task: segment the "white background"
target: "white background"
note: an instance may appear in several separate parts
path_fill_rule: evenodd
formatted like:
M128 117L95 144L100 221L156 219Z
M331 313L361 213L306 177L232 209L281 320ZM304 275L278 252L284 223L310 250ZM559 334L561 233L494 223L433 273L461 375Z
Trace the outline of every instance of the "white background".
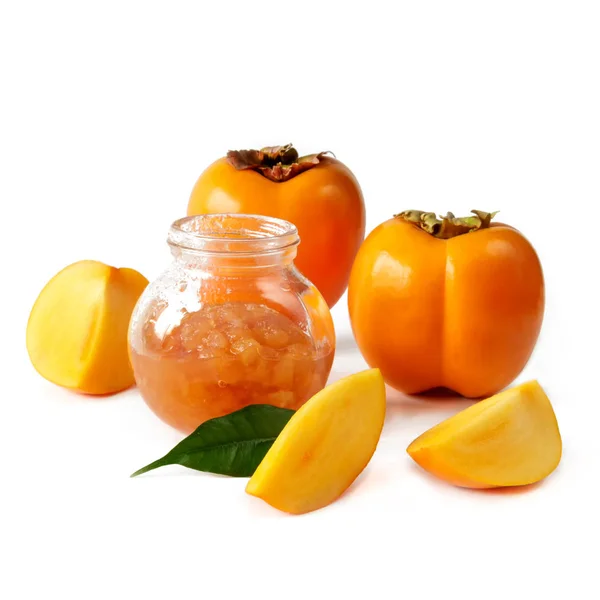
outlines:
M596 2L310 2L35 2L0 1L0 169L1 283L0 541L1 599L191 598L538 598L555 595L580 600L600 598L598 567L600 440L598 273L600 254L597 238L600 189L600 5ZM47 280L65 265L85 257L139 269L153 279L170 259L164 236L171 221L184 214L191 187L204 167L229 149L293 142L304 153L330 149L357 174L368 205L368 229L405 208L439 211L501 210L501 219L521 229L539 251L547 283L547 308L542 335L533 357L519 381L537 377L552 399L563 435L564 455L560 468L541 485L523 492L476 492L453 488L429 477L412 464L404 449L417 434L466 405L465 401L415 401L392 394L384 434L372 463L349 493L331 507L302 517L289 517L244 494L245 480L226 479L170 467L131 481L128 473L167 451L181 437L149 412L135 390L96 401L63 391L36 376L25 352L25 325L31 305ZM345 297L334 310L339 340L333 379L365 367L348 332Z

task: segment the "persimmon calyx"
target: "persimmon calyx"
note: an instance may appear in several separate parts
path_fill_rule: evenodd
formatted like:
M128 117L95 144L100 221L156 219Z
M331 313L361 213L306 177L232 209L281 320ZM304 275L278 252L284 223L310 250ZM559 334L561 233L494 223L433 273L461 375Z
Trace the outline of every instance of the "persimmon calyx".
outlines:
M480 230L489 228L492 220L498 211L492 213L475 210L470 211L475 216L470 216L457 218L453 213L449 212L444 216L437 217L435 213L416 210L407 210L393 216L410 223L433 236L440 239L449 239L464 234Z
M284 182L303 172L308 170L319 164L329 152L322 152L301 157L291 143L283 146L266 147L259 150L248 150L228 151L226 160L237 170L254 170L273 182Z

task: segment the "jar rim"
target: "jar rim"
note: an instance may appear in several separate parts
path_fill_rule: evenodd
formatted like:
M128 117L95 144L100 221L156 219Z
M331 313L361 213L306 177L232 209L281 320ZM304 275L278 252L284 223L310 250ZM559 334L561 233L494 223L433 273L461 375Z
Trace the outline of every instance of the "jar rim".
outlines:
M286 220L261 215L240 213L214 213L183 217L173 222L169 230L168 237L169 245L190 251L214 254L265 254L278 253L298 245L300 240L296 226Z

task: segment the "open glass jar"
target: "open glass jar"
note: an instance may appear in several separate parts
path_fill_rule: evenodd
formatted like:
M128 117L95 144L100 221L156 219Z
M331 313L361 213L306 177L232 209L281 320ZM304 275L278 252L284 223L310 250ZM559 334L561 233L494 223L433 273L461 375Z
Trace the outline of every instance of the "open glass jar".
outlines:
M129 332L130 355L137 384L144 400L161 419L185 433L191 432L204 421L232 412L250 404L267 404L296 409L325 386L332 364L335 346L334 327L327 304L315 287L300 274L293 262L300 239L295 226L283 220L253 215L215 214L188 217L178 220L171 226L168 237L174 260L169 268L145 290L134 311Z

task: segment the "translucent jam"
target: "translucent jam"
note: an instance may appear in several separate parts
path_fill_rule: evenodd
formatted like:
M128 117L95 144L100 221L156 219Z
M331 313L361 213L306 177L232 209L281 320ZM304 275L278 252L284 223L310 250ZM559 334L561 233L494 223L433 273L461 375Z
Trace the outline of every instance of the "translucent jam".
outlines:
M145 401L156 414L166 422L185 432L193 431L202 422L234 411L251 404L270 404L295 410L325 385L333 359L333 347L317 347L312 338L287 316L262 304L227 303L205 306L195 312L185 313L179 324L163 335L157 335L155 319L144 323L141 346L131 349L131 358L138 386Z

